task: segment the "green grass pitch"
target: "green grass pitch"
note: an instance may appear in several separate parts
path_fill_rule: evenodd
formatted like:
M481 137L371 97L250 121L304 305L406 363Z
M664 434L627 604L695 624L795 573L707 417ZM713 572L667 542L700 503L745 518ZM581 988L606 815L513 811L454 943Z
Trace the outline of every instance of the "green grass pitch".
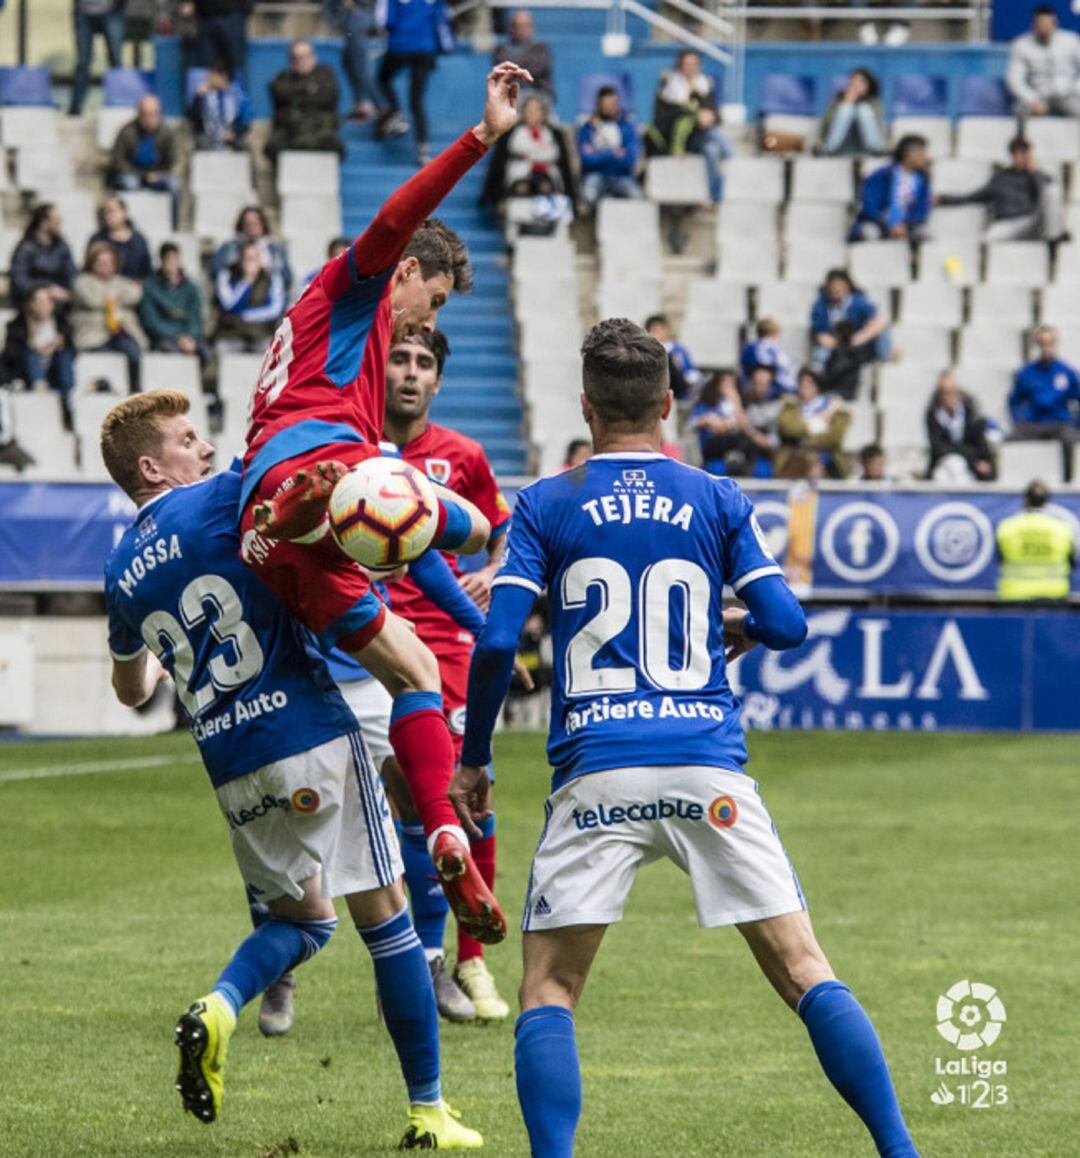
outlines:
M328 949L299 973L296 1028L287 1039L265 1041L248 1009L231 1044L223 1116L210 1128L182 1114L174 1090L173 1018L208 987L247 928L247 913L225 830L189 739L172 738L0 745L3 893L0 903L0 1154L11 1156L158 1158L358 1155L391 1150L404 1129L403 1093L390 1043L377 1022L370 963L346 920ZM1078 862L1075 837L1080 791L1075 738L778 734L751 737L752 766L803 881L824 950L876 1020L910 1124L925 1156L1080 1155ZM624 922L610 932L577 1018L586 1097L578 1150L581 1157L710 1155L838 1158L872 1153L861 1125L822 1078L803 1028L770 991L734 930L698 932L685 879L667 864L643 872ZM965 976L997 986L1009 1018L989 1056L1007 1059L1008 1106L994 1110L932 1105L935 1057L959 1056L935 1034L935 997ZM511 1024L443 1026L445 1091L499 1158L528 1154L514 1093ZM548 776L540 736L502 736L497 745L501 896L516 923ZM488 954L505 994L512 995L519 973L519 936Z

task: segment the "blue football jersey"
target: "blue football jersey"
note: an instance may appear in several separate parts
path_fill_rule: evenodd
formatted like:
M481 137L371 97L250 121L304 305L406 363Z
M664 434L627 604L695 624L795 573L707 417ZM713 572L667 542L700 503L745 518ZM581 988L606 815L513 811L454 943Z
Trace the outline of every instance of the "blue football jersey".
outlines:
M537 482L519 493L505 557L496 584L516 584L538 593L548 590L553 641L554 669L548 753L556 787L577 775L606 769L647 765L699 765L741 770L747 758L739 704L726 679L722 617L722 591L727 584L737 593L756 578L781 573L754 518L752 505L734 481L712 476L657 453L600 454L581 467Z
M166 492L145 505L107 560L105 575L111 652L117 660L133 659L148 645L172 676L214 787L275 761L309 750L356 729L356 720L331 679L323 661L307 651L302 627L291 618L275 595L242 563L236 513L242 481L239 473L224 472L208 480Z

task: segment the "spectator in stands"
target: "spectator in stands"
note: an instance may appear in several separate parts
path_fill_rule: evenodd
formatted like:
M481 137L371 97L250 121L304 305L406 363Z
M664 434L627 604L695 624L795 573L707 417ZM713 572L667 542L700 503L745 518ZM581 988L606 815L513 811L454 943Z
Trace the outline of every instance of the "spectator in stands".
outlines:
M697 434L703 468L712 474L742 477L752 474L762 451L758 435L749 421L739 390L738 376L734 369L722 368L706 380L690 415L690 427Z
M330 66L319 63L312 45L307 40L297 39L290 46L289 67L279 72L270 83L270 96L273 109L270 135L266 147L267 157L274 162L279 153L286 150L315 151L332 151L343 157L344 146L337 132L339 91L336 78Z
M116 351L127 359L131 389L137 392L141 387L141 357L148 344L136 311L142 296L142 289L139 283L119 275L119 256L108 241L98 241L88 247L84 271L74 281L72 318L75 347L80 352Z
M721 201L723 189L721 162L731 156L732 150L722 131L715 81L703 73L699 54L691 50L683 50L677 55L675 68L662 72L654 102L653 124L647 129L646 142L651 153L676 156L688 153L703 155L706 161L711 201Z
M1080 37L1075 32L1059 29L1057 11L1050 5L1040 5L1033 10L1031 30L1017 38L1011 44L1006 79L1006 84L1016 104L1017 115L1021 117L1059 116L1080 117Z
M1075 368L1058 357L1058 332L1053 326L1044 325L1035 329L1034 340L1040 355L1017 372L1008 400L1009 411L1013 426L1011 437L1018 440L1037 439L1057 439L1062 443L1065 462L1065 479L1071 478L1071 458L1069 447L1080 439L1080 376Z
M928 141L919 135L906 135L900 139L894 150L891 163L874 170L863 182L859 209L847 240L853 242L890 238L908 240L913 246L928 239L927 222L932 202L930 177L927 172L928 158Z
M531 13L523 8L511 13L508 26L509 38L496 46L492 59L495 64L509 61L527 70L533 78L534 87L554 104L555 94L553 79L553 60L550 46L545 42L535 40L535 25Z
M577 438L571 440L568 444L564 458L564 462L560 470L572 469L583 464L591 459L593 452L592 441L584 438Z
M574 199L574 181L570 153L564 136L559 127L551 122L546 100L534 93L521 102L518 124L500 139L493 148L481 197L481 204L497 208L508 197L548 196L562 194Z
M884 360L889 354L886 319L873 302L858 288L845 270L837 268L828 271L825 281L811 310L810 325L813 350L812 358L816 366L823 367L828 360L830 352L838 346L836 327L839 322L846 321L851 325L850 345L856 347L872 344L873 360Z
M776 386L773 370L767 366L757 366L751 372L749 381L743 392L744 406L748 423L747 430L756 446L756 458L749 466L747 473L757 477L769 477L772 473L772 460L779 443L777 424L782 402L782 397Z
M156 350L205 356L203 345L202 298L198 286L186 276L182 266L179 248L174 243L166 242L160 247L160 264L157 271L143 284L143 295L139 309L140 319L152 346Z
M927 409L925 419L930 451L928 477L943 484L958 485L972 481L993 481L997 474L995 458L987 435L987 425L972 397L961 389L954 373L946 369L939 375L935 391Z
M843 442L851 422L851 415L838 397L824 392L821 376L811 367L803 367L798 373L796 395L784 399L778 416L777 427L780 443L774 459L775 472L780 478L815 477L818 465L826 476L835 479L847 477L851 469L849 456L843 452Z
M268 272L263 265L257 242L247 242L241 248L237 261L217 274L215 281L215 297L219 312L215 341L227 348L259 353L270 338L287 304L284 282L281 274Z
M663 314L654 314L645 321L645 330L663 345L668 355L670 384L676 399L685 400L693 397L697 392L703 380L702 371L697 367L689 350L682 344L675 340L674 332L668 317Z
M222 60L232 76L242 75L245 69L247 50L247 20L252 8L252 0L180 0L179 13L182 17L195 19L200 63L205 67L215 60Z
M394 82L398 74L407 70L410 76L409 101L417 147L417 163L422 166L430 159L430 138L424 99L429 80L436 67L439 54L453 50L453 39L446 0L427 0L423 3L415 3L410 0L382 0L387 34L387 48L377 76L385 107L378 128L382 135L400 135L387 132L387 126L400 123L401 115Z
M935 204L946 206L976 203L987 205L992 219L984 233L984 240L989 243L1016 240L1041 240L1059 242L1069 240L1064 228L1061 184L1037 166L1032 145L1024 137L1016 137L1009 144L1011 163L1009 167L996 169L987 184L965 195L941 195L935 198Z
M144 189L170 193L172 200L172 225L175 230L179 225L179 212L180 184L173 171L179 161L173 132L163 123L161 105L157 97L148 95L141 98L138 104L136 117L121 129L113 145L109 166L109 183L114 189L125 191Z
M783 393L793 393L796 387L795 375L791 360L781 342L782 328L777 319L766 317L760 319L756 326L756 338L744 345L740 355L740 366L743 384L747 384L755 366L766 366L772 370L776 387Z
M252 119L248 97L238 81L230 78L229 69L223 61L217 61L209 67L207 77L197 89L189 110L189 117L195 138L196 149L209 151L240 150L246 148Z
M828 393L836 395L848 401L854 400L858 395L862 379L863 368L875 360L876 352L875 345L869 342L856 345L853 341L855 330L851 321L841 320L836 323L834 334L835 344L829 352L822 368L823 388Z
M22 380L28 389L37 390L53 389L66 399L74 387L73 345L70 326L64 315L59 312L48 286L38 284L23 301L17 314L8 325L3 353L0 359L0 381Z
M375 12L375 0L323 0L323 18L342 34L342 62L346 77L352 91L354 104L350 120L366 123L375 117L378 106L370 55L370 40L376 29Z
M843 156L882 153L886 149L887 133L880 97L880 84L875 74L868 69L859 67L851 73L844 89L833 98L822 120L820 152L829 156Z
M80 115L90 86L90 76L95 36L101 35L105 42L109 67L116 68L121 66L125 27L125 0L74 0L74 24L76 61L69 114L74 117Z
M98 230L90 237L90 244L103 241L109 242L118 255L120 263L119 274L136 281L144 281L152 272L151 256L145 237L132 226L125 202L117 195L106 197L98 211Z
M55 204L43 203L34 209L24 234L12 253L10 264L10 288L15 304L21 303L38 285L45 284L56 305L65 306L70 302L72 285L78 272L69 247L62 235L62 219Z
M889 473L887 459L884 449L878 443L871 443L864 446L859 453L859 481L878 483L891 483L895 481Z
M579 126L577 142L582 174L581 190L583 199L591 209L604 197L639 198L644 195L635 175L640 151L637 129L632 119L622 111L618 90L612 86L603 86L598 90L594 113Z
M233 265L239 260L241 248L250 241L256 244L264 267L269 274L281 274L288 294L292 281L292 272L289 265L287 252L283 244L271 238L269 224L266 214L259 206L252 205L244 208L237 218L234 238L223 243L215 252L211 260L210 273L215 279L221 270Z

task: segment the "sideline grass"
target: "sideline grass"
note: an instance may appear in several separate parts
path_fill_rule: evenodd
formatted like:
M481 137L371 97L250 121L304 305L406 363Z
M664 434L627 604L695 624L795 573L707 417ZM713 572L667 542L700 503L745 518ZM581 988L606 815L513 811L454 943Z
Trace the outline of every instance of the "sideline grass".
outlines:
M0 1058L0 1152L9 1156L168 1158L209 1155L324 1158L388 1152L403 1130L402 1093L391 1048L376 1020L370 964L346 920L326 952L300 971L296 1030L286 1039L265 1042L248 1010L231 1045L223 1118L210 1128L182 1115L172 1088L174 1016L209 986L246 928L247 914L223 824L186 736L147 739L0 745L3 893L0 903ZM826 952L872 1014L885 1044L906 1112L924 1154L938 1156L1080 1154L1077 899L1080 883L1074 836L1080 793L1075 740L1069 738L778 734L752 737L753 769L801 875ZM835 1158L872 1153L863 1129L822 1078L802 1028L762 981L735 931L698 932L685 881L668 865L643 872L624 922L609 933L577 1020L586 1083L580 1157L710 1155ZM1008 1106L987 1110L931 1105L935 1057L959 1057L934 1032L936 996L964 976L997 986L1008 1009L1008 1023L988 1057L1008 1059ZM514 1096L511 1025L443 1026L446 1090L499 1158L528 1154ZM540 737L514 734L497 742L501 896L515 918L522 897L547 777ZM508 996L518 978L518 936L488 958ZM84 765L117 766L118 771L72 772Z

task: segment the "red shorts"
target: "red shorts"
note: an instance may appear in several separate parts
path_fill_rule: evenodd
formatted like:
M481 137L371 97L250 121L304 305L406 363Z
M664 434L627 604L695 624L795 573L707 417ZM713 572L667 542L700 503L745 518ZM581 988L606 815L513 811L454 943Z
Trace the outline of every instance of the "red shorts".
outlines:
M301 467L313 468L317 462L333 459L352 467L380 453L370 443L347 443L322 446L270 468L258 483L241 517L241 557L284 603L292 615L316 634L323 648L343 643L353 653L370 642L382 627L386 608L373 589L369 575L341 551L329 530L320 540L309 544L267 540L254 531L253 510L256 503L277 496Z

